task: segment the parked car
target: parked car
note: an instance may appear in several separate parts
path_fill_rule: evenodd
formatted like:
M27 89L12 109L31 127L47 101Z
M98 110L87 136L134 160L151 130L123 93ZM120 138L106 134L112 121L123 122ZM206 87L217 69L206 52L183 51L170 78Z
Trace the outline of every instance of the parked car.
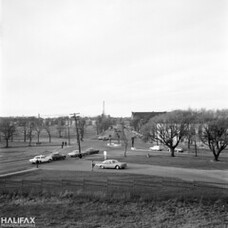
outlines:
M102 140L105 141L109 140L109 137L107 136L100 136L99 135L98 140Z
M176 149L175 147L175 152L180 153L184 152L183 148L179 147L177 147Z
M86 149L84 153L86 155L94 154L98 154L99 152L99 150L97 149L95 149L91 147L91 148Z
M183 148L180 147L176 147L174 151L178 153L180 153L184 152ZM170 151L170 149L167 150Z
M105 168L109 169L107 168L116 169L123 169L127 167L127 163L123 162L120 162L116 160L106 160L100 163L96 163L95 166L101 168L105 169Z
M57 153L53 153L55 154L52 154L52 159L55 160L62 160L66 159L66 155L61 154Z
M77 157L79 154L79 150L75 150L73 151L68 153L68 156L73 157Z
M158 145L156 145L149 148L151 150L157 151L161 151L163 149Z
M43 163L52 161L52 160L49 156L39 155L37 156L36 156L28 161L33 164L35 164L37 163L38 160L38 163Z

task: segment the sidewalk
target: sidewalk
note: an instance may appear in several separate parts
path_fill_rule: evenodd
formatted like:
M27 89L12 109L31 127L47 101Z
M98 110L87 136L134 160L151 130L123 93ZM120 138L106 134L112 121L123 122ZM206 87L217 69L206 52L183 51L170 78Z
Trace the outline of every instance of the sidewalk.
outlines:
M3 174L0 175L0 178L6 177L14 175L21 174L25 173L40 170L37 168L33 168L31 169L23 170L9 173Z

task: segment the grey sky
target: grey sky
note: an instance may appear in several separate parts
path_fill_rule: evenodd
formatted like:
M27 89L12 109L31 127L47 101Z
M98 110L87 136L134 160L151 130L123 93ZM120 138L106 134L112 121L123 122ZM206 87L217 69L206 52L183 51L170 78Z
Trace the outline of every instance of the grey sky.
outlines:
M167 111L175 109L200 108L227 108L228 92L227 66L228 48L228 2L223 0L109 0L17 0L2 0L2 55L1 100L0 116L9 115L35 115L68 114L74 112L79 112L83 115L95 116L102 112L102 102L106 101L106 113L112 116L130 116L132 111Z

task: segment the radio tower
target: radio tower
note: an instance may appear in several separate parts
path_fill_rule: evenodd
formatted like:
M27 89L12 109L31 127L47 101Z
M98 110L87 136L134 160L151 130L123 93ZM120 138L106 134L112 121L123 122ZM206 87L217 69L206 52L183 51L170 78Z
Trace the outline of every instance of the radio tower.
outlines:
M103 101L103 107L102 116L105 116L105 101Z

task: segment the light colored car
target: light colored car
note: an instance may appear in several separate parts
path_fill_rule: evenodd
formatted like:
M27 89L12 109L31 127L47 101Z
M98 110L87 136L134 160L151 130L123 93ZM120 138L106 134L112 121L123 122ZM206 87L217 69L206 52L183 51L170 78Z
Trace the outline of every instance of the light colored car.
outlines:
M100 136L99 135L98 140L102 140L105 141L109 140L109 137L107 136Z
M156 145L149 148L151 150L157 151L161 151L163 149L158 145Z
M106 160L100 163L96 163L95 166L101 168L105 169L105 168L109 169L107 168L114 169L123 169L127 167L127 163L123 162L120 162L116 160Z
M52 158L51 160L50 156L39 155L37 156L36 156L28 161L33 164L35 164L37 163L38 160L38 163L43 163L52 161Z
M180 153L184 152L183 148L179 147L177 147L176 149L175 147L175 152Z
M68 156L73 157L75 157L79 155L79 150L75 150L73 151L68 153Z
M174 150L175 152L180 153L184 152L183 148L180 147L176 147ZM170 149L167 150L170 152Z

